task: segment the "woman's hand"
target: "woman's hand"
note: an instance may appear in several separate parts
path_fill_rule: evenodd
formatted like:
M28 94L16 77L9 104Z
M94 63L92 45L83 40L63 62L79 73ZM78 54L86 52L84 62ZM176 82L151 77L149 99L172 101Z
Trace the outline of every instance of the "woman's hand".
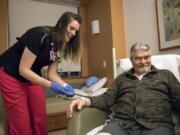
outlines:
M74 89L71 85L67 84L64 84L64 88L66 91L73 92L72 94L74 94Z
M67 84L66 84L63 86L62 86L59 84L55 82L51 82L50 88L54 90L56 93L65 95L70 96L74 96L74 90L71 85Z

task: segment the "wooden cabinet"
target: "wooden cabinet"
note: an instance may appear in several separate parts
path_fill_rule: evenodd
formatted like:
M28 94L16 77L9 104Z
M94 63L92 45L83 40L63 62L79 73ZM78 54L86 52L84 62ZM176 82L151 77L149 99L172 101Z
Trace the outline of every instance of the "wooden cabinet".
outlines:
M51 113L47 115L48 121L47 119L48 125L48 131L56 130L68 128L67 127L68 120L66 116L66 112L58 112L56 113Z
M59 130L65 129L67 128L68 120L66 115L66 111L71 101L72 100L66 100L59 97L48 97L46 100L47 117L47 119L48 131Z
M88 77L68 77L70 78L66 77L68 78L63 78L64 81L70 84L74 84L83 83L87 80Z
M66 114L66 110L68 109L69 105L72 100L69 100L63 99L59 97L48 97L46 100L47 117L48 130L50 131L57 130L65 129L67 128L68 120ZM83 78L63 78L64 81L71 84L82 83L86 81L84 80L88 79L85 77Z
M123 4L123 0L80 0L79 14L83 17L83 22L81 28L80 35L81 45L83 46L82 69L83 69L82 74L88 76L95 75L103 77L105 76L109 79L113 80L114 76L114 70L115 60L126 57L126 47L125 40L124 23ZM91 34L91 22L95 19L99 20L100 34L96 35Z

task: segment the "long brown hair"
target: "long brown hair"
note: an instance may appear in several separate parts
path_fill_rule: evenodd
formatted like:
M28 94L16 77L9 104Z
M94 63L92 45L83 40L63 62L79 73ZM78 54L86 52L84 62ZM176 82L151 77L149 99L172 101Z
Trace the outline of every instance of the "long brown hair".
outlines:
M74 13L70 12L65 12L59 19L56 24L50 31L50 33L52 36L54 44L58 47L58 51L60 54L65 60L70 59L75 62L76 62L80 59L81 55L81 47L79 41L79 37L80 33L79 30L77 31L75 36L71 38L68 42L65 42L65 36L67 31L67 27L69 23L73 20L77 20L80 25L82 22L82 20L80 16Z

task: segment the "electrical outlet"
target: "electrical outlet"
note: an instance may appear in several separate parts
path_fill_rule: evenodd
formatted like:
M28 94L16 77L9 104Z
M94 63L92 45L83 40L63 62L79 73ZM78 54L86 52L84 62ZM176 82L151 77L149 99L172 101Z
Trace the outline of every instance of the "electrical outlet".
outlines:
M107 65L105 59L102 64L104 69L105 67L106 69Z

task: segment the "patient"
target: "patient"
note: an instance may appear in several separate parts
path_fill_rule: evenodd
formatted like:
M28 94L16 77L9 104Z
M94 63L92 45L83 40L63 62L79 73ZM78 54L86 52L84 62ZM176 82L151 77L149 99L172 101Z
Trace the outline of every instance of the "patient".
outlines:
M131 57L130 58L133 68L117 77L111 87L102 95L96 97L86 98L80 98L72 101L69 107L68 114L69 117L72 117L73 111L76 108L80 110L83 106L89 106L99 108L105 110L109 109L112 113L112 118L97 135L161 135L174 135L174 125L172 119L172 110L179 111L180 113L180 84L173 74L167 70L162 70L158 69L151 64L151 52L150 48L147 44L139 43L135 43L131 48L130 53Z

